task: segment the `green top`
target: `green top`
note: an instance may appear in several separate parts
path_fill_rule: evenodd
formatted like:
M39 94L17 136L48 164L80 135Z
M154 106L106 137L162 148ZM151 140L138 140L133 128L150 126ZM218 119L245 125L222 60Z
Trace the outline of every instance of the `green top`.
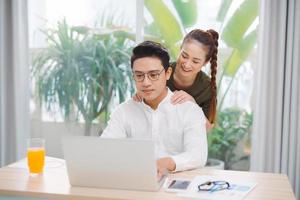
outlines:
M180 88L176 88L174 84L174 75L176 64L176 62L172 63L171 64L172 70L173 70L170 78L167 82L167 85L171 91L180 90L182 90L186 92L192 96L195 100L197 104L201 107L207 119L209 118L209 113L211 101L212 93L210 83L210 79L202 70L198 73L194 82L190 87L181 89Z

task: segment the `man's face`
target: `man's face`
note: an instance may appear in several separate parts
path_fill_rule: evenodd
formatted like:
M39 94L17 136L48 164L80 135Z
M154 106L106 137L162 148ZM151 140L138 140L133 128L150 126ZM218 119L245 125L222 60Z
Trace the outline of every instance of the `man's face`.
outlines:
M140 58L134 61L133 66L133 72L135 80L136 87L138 95L143 98L146 103L150 105L157 104L163 99L167 92L166 87L166 81L170 78L171 72L171 67L166 72L161 62L158 58L154 57L143 57L145 58Z

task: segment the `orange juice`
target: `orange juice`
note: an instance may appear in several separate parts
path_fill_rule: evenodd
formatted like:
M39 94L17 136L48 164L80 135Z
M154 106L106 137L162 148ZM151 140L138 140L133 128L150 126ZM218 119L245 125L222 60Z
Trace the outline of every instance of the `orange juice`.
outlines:
M27 153L27 159L30 173L42 173L45 161L45 149L43 148L36 148L32 147L34 148L28 148Z

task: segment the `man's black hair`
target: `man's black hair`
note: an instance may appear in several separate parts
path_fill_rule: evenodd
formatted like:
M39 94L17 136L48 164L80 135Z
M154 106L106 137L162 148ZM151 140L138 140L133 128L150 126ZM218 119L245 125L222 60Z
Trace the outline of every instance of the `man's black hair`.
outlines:
M169 54L165 47L164 47L159 43L151 41L145 41L139 44L133 49L131 59L131 69L133 66L134 61L140 58L149 57L153 57L158 58L161 62L165 70L167 70L169 66L169 62L170 58Z

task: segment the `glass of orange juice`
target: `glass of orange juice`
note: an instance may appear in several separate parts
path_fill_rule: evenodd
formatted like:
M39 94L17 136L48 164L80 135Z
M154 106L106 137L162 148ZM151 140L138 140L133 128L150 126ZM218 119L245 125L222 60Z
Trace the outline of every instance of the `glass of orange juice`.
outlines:
M45 163L45 140L41 138L29 138L27 142L27 160L30 173L37 174L39 174L43 172L43 170Z

